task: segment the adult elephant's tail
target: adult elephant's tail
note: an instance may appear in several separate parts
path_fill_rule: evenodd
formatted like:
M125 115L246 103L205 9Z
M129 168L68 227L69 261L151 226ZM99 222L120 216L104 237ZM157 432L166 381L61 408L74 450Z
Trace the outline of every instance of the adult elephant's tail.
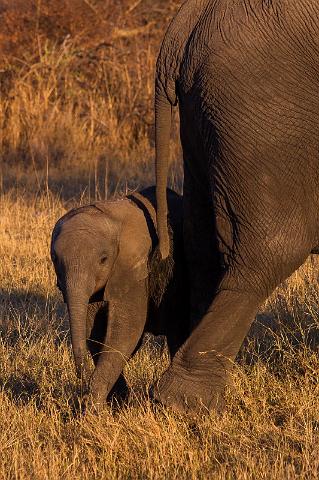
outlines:
M169 145L172 117L172 106L175 106L177 102L176 89L176 81L179 76L180 65L184 55L186 45L190 35L193 30L206 6L211 3L210 0L189 0L184 1L178 12L170 24L164 37L157 61L156 74L155 99L156 156L157 208L157 222L159 241L159 247L162 258L165 259L169 254L169 238L167 226L167 209L166 190L168 171L169 149Z
M156 167L156 188L157 210L157 224L159 243L159 248L162 259L166 259L169 255L169 239L167 219L167 200L166 193L169 159L169 147L172 119L172 104L169 99L162 84L157 79L155 90L155 133L156 155L155 163Z

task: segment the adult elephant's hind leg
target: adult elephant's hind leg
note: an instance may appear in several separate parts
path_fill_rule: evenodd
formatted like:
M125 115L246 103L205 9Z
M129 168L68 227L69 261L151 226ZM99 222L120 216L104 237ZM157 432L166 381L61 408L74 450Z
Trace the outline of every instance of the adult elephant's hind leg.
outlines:
M224 276L210 306L190 336L182 346L175 356L169 368L164 374L158 385L156 397L163 403L181 411L218 408L222 409L224 402L224 396L225 386L229 384L229 379L234 360L254 318L260 304L268 297L275 287L295 271L306 259L311 249L308 244L299 243L299 249L291 239L298 239L298 231L292 231L283 238L281 247L275 246L275 251L268 250L269 257L267 261L262 253L262 249L258 249L259 254L251 256L248 265L242 266L239 261ZM256 242L259 246L262 242Z
M262 299L255 295L239 289L232 290L227 287L227 282L223 281L220 289L206 313L191 335L174 357L172 364L160 380L156 390L156 398L162 403L180 411L207 409L222 409L224 404L224 393L225 387L229 382L229 376L235 358L259 306Z
M298 238L298 232L293 231L283 238L283 246L274 252L269 251L269 258L267 262L262 254L251 257L249 263L252 267L240 265L239 261L224 276L210 306L190 336L182 346L175 356L169 368L164 374L158 385L155 396L159 401L180 411L207 409L222 409L224 404L224 396L225 386L229 384L230 375L235 358L252 322L260 304L268 297L275 287L295 271L306 260L311 248L300 243L297 249L294 243L289 240Z

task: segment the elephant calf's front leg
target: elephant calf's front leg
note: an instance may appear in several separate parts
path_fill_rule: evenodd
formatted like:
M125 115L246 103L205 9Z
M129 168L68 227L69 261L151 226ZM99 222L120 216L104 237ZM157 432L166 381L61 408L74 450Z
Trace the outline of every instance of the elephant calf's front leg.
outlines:
M132 292L128 292L125 299L113 299L108 304L108 317L106 333L101 345L97 360L96 367L91 379L90 386L90 393L93 403L98 404L103 404L112 391L113 393L117 381L119 390L123 389L123 382L124 378L121 377L124 366L136 349L142 336L146 320L147 304L144 281L143 284Z
M95 367L97 366L99 357L103 348L104 343L106 336L108 317L108 306L106 302L95 302L88 305L87 324L87 339L88 337L87 345L93 360ZM124 375L121 373L110 392L108 396L108 400L115 400L120 402L124 401L128 394L128 387Z

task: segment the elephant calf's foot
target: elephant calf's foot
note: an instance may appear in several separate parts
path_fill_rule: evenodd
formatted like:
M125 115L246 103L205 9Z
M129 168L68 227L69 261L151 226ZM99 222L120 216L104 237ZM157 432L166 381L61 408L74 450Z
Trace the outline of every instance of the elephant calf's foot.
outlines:
M123 375L121 374L109 393L108 396L106 393L107 389L104 384L101 385L100 383L95 381L91 381L90 389L85 402L86 406L86 410L98 412L102 411L105 407L109 404L120 406L127 400L129 392L129 388Z
M225 406L224 392L225 388L226 378L215 377L215 381L212 386L212 379L213 375L205 382L204 378L199 378L195 373L193 374L184 372L171 366L164 374L155 388L153 396L156 401L166 406L170 407L175 411L181 413L207 413L212 410L222 412Z

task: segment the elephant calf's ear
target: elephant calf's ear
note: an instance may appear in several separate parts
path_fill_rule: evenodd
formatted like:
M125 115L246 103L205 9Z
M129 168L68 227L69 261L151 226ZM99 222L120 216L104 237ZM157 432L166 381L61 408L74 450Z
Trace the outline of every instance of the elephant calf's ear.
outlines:
M135 207L129 208L129 215L126 216L123 222L119 240L118 254L113 266L110 276L105 289L104 299L108 300L115 297L120 297L132 289L136 288L136 284L148 277L148 257L151 247L151 241L143 213Z

